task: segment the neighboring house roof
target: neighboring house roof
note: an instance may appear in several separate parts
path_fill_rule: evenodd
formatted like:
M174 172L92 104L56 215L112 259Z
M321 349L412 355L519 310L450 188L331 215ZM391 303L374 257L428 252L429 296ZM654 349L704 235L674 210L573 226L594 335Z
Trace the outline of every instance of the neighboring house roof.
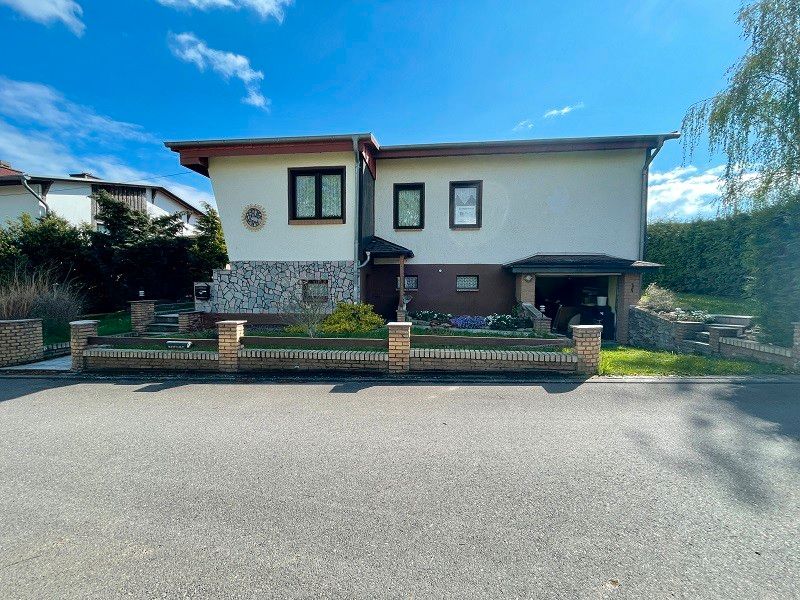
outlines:
M585 273L589 272L602 273L611 271L616 272L628 272L659 268L664 265L645 261L625 259L604 254L536 254L526 258L505 264L504 267L514 273L550 272L567 273Z
M371 236L366 239L363 250L365 252L369 252L374 257L385 258L393 258L402 256L407 258L411 258L415 255L411 250L402 246L389 241L377 236Z
M371 133L320 136L256 138L178 141L166 141L165 146L179 154L181 164L208 177L208 158L216 156L233 156L352 151L354 141L369 160L397 158L404 158L557 152L623 149L653 149L668 139L673 139L681 136L677 131L662 134L594 137L488 141L381 146Z
M0 161L0 177L13 176L17 176L22 175L23 172L13 168L7 163L3 161Z

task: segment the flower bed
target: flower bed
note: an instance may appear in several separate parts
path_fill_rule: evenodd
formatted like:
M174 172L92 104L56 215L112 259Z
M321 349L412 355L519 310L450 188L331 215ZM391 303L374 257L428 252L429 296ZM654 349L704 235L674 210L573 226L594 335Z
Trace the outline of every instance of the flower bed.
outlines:
M515 332L525 330L532 330L530 320L510 314L492 314L487 316L473 315L462 315L454 316L448 313L424 310L408 313L413 324L423 326L445 328L452 328L465 331L481 331L490 330L494 332Z

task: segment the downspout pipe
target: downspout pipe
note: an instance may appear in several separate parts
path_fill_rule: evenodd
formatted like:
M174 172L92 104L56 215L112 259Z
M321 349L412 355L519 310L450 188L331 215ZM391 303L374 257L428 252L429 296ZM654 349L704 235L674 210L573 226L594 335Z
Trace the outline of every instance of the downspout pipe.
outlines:
M22 184L29 193L33 195L44 208L45 210L45 216L49 215L50 211L49 207L47 203L40 194L37 193L28 183L30 176L24 173L20 176L20 180Z
M655 148L647 151L645 162L642 170L640 208L640 229L639 252L639 259L643 260L646 246L647 224L648 194L649 169L651 164L663 146L665 139L663 136L659 136Z
M360 213L361 209L361 156L359 150L359 136L354 135L352 138L353 149L355 161L355 195L354 236L354 302L361 302L360 270L363 265L359 266L359 253L361 233ZM365 263L369 261L369 255L367 255L367 259Z

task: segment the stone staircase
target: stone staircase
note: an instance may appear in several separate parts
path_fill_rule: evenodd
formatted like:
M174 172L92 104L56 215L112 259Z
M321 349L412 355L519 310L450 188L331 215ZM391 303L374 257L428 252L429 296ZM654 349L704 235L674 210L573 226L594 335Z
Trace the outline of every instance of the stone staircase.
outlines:
M160 337L167 333L179 333L179 314L194 311L194 305L191 303L181 303L179 304L171 304L157 305L153 323L149 326L143 337Z
M681 342L681 351L688 353L707 355L713 354L710 343L711 334L708 327L724 327L726 330L726 337L743 337L746 330L752 326L753 317L745 316L721 315L713 315L714 321L704 325L702 329L691 334Z

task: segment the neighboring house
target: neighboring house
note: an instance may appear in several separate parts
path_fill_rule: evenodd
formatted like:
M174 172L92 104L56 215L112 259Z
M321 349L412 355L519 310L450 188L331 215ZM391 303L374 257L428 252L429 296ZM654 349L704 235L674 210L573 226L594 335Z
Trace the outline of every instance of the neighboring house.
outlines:
M124 202L132 209L146 212L155 217L181 212L185 224L184 233L191 233L202 211L163 187L143 184L134 184L103 180L88 173L77 173L64 177L29 175L27 181L30 191L22 182L23 173L0 160L0 227L4 227L9 220L17 220L24 212L35 218L44 214L46 208L76 226L87 224L96 227L97 205L91 196L100 190L105 190L115 198ZM40 202L36 195L40 196L45 203Z
M407 310L432 310L471 315L509 312L519 301L542 307L560 331L580 319L603 321L612 337L615 324L621 340L627 337L627 306L638 300L643 270L659 266L642 261L646 228L648 165L666 140L677 138L678 132L659 135L381 146L370 133L313 137L167 142L167 147L180 154L181 164L211 178L231 261L229 269L215 271L208 289L200 288L199 308L222 315L246 315L251 322L280 322L296 297L369 302L386 317L393 318L402 293L411 300Z

